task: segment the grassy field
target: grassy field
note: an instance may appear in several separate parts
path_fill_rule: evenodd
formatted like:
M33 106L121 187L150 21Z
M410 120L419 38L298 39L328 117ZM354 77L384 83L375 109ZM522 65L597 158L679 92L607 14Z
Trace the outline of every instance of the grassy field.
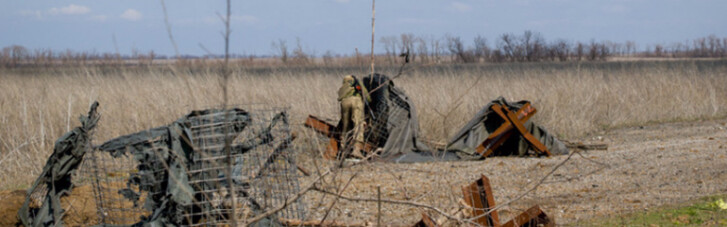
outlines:
M485 65L409 66L409 71L395 80L396 86L402 87L414 102L418 111L422 136L428 140L443 142L489 101L499 96L512 100L530 99L538 110L534 120L564 139L576 139L595 132L623 126L646 124L656 122L718 118L727 117L727 60L690 61L573 63L541 63ZM168 66L115 68L91 67L38 69L26 68L0 71L0 185L0 189L25 188L39 173L52 150L54 141L68 130L78 125L78 116L85 113L92 100L99 100L102 117L96 136L96 143L129 133L169 123L191 110L217 106L222 103L221 83L216 68L177 68ZM281 68L235 68L229 85L232 104L260 103L289 107L294 126L300 126L308 113L337 120L336 91L344 74L364 75L367 67L336 68L286 67ZM396 68L381 68L379 72L391 75L396 73Z
M723 226L727 225L727 207L722 207L718 204L722 204L727 197L726 195L720 195L718 196L711 196L682 204L656 208L649 211L639 212L616 217L599 218L573 224L576 226L651 226L655 227L660 226Z

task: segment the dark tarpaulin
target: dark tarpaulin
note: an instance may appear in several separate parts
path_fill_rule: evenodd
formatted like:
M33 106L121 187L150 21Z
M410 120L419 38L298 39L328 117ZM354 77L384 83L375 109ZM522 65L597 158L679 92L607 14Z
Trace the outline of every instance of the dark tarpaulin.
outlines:
M23 226L63 226L62 218L64 211L61 206L60 198L70 193L73 187L71 177L82 161L85 154L91 149L90 138L91 131L95 128L100 118L99 114L96 110L98 106L98 102L94 102L91 106L87 116L81 116L80 121L82 125L65 134L56 141L53 153L48 159L42 172L28 191L26 199L18 214L20 220ZM43 186L47 189L42 204L39 208L31 208L30 205L32 199L31 195L38 189Z
M473 160L484 159L480 155L475 152L475 148L487 138L491 132L493 132L506 121L489 108L495 103L505 106L512 110L516 110L526 103L526 101L512 102L507 102L503 97L499 97L493 100L485 106L457 133L450 139L447 146L447 151L454 152L462 159L467 160ZM543 127L535 124L529 120L524 125L531 134L546 146L552 155L567 154L568 150L564 143L551 134ZM497 149L493 155L498 156L527 156L530 149L530 144L520 136L516 134L509 138Z
M185 217L185 212L189 212L189 208L201 210L206 208L194 206L209 206L209 204L200 204L194 205L194 201L204 201L208 199L194 189L191 184L192 180L187 172L195 162L200 162L195 155L195 147L200 147L191 138L191 128L201 124L218 123L227 122L229 131L224 131L223 127L217 127L213 133L225 133L230 141L234 140L252 121L247 111L239 109L233 109L228 111L218 110L212 110L194 111L169 125L127 135L108 141L100 146L99 150L108 152L114 157L120 157L129 153L138 161L138 173L132 174L127 184L128 188L120 191L122 195L136 204L141 193L134 192L133 185L150 195L145 201L144 208L152 212L150 216L144 217L135 225L154 226L188 225L190 220ZM242 154L261 144L269 142L269 129L261 131L256 139L229 148L233 154ZM224 178L224 172L221 168L213 169L204 173L210 176L219 176ZM248 198L254 213L261 212L258 205L252 198ZM256 226L266 226L275 224L269 218L254 224ZM286 115L280 114L271 124L270 128L278 121L287 121ZM223 181L221 185L206 185L210 188L217 188L227 183ZM192 222L199 218L207 217L193 217ZM246 192L241 191L246 197ZM162 168L166 171L158 171Z
M190 140L190 128L201 122L206 123L229 122L228 132L217 127L229 136L230 141L250 124L250 117L246 111L239 109L233 109L228 111L216 110L195 111L167 126L159 127L116 138L107 142L96 148L101 151L107 152L114 158L131 155L138 163L137 172L130 174L126 187L117 192L137 206L143 190L148 196L145 200L144 209L151 211L149 216L141 217L141 221L130 226L175 226L189 224L183 216L185 208L193 207L196 193L191 186L187 171L194 161L194 142ZM62 218L65 211L61 207L60 198L70 193L73 187L71 178L86 154L94 149L90 141L91 132L96 126L100 118L97 112L98 103L94 102L88 115L80 118L82 126L75 128L56 141L54 152L49 158L41 174L28 191L26 199L18 214L23 226L63 226ZM287 124L287 116L283 113L279 113L269 127L256 133L257 137L230 148L232 153L239 154L244 153L259 145L269 142L270 128L279 121ZM45 193L41 207L30 207L32 193ZM254 226L280 226L276 221L267 218L252 225ZM211 170L210 175L224 177L221 170ZM254 214L261 211L252 206ZM100 226L116 226L102 223ZM254 205L255 201L249 198ZM159 171L161 167L165 171Z
M363 78L362 83L369 89L372 101L366 105L366 112L369 116L368 121L367 134L367 140L372 143L375 144L383 150L380 156L384 161L399 162L403 160L407 162L413 162L418 160L425 161L441 158L426 145L421 142L418 138L419 125L416 110L412 102L403 90L395 86L393 82L387 76L380 74L375 74ZM446 156L443 158L456 158L453 156Z
M438 161L467 160L476 160L484 158L475 153L475 148L486 139L488 135L505 121L489 109L493 103L498 103L511 109L519 109L526 101L508 102L502 97L497 98L486 105L454 136L449 140L445 151L431 149L418 139L419 126L416 111L412 102L403 90L395 86L388 76L377 74L373 74L362 79L363 84L369 89L372 100L366 107L366 114L369 115L366 137L368 142L376 145L383 150L380 156L382 161L402 163ZM525 126L529 132L539 140L555 155L569 153L565 145L541 126L535 124L531 121L526 121ZM513 135L496 151L495 156L526 155L530 145L521 136Z

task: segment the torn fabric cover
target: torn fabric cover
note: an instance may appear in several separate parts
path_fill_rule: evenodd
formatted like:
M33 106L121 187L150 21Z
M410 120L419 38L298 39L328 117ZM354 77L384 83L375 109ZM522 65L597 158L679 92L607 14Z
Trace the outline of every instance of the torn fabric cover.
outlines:
M211 156L223 156L224 149L217 149L209 153L194 152L204 144L195 144L201 141L205 143L218 143L222 141L208 141L203 138L193 138L192 133L193 128L203 125L219 125L218 127L208 128L206 133L216 133L226 135L226 140L233 141L252 121L248 112L241 109L233 109L226 111L213 109L193 112L167 126L155 128L116 138L99 146L99 150L108 152L115 158L131 154L138 163L138 172L131 174L126 188L117 192L136 204L139 199L139 195L143 193L149 195L145 200L144 209L151 211L151 215L143 217L140 223L135 225L165 226L189 225L207 217L195 214L190 219L189 211L209 210L212 204L199 202L208 200L213 196L206 192L199 192L200 188L209 191L218 190L222 187L226 187L226 181L203 182L191 183L200 179L189 179L196 176L217 176L224 180L224 168L209 168L192 176L187 172L205 163L209 167L220 163L209 163L205 159ZM229 148L232 154L242 154L259 145L270 141L269 128L260 132L256 139ZM259 205L253 199L249 198L253 213L261 212ZM282 113L271 123L270 128L278 121L287 122L287 117ZM257 225L264 225L275 224L272 220L266 219L257 223ZM236 163L234 168L238 168L243 163ZM243 195L247 196L247 192L240 191ZM219 160L222 164L227 160Z
M98 123L100 116L97 111L98 102L94 102L91 106L87 116L81 116L80 121L82 125L65 134L56 141L53 153L48 159L42 172L29 189L24 203L19 211L18 215L23 226L33 227L38 226L63 226L62 218L64 211L61 205L60 199L72 190L73 186L71 177L82 161L84 156L91 148L90 136ZM46 191L42 203L41 207L30 207L33 193L37 191L42 193L44 186Z
M505 106L512 110L516 110L523 106L527 101L511 102L507 102L503 97L499 97L493 100L485 106L457 133L450 139L447 146L447 150L456 153L462 160L474 160L483 159L482 156L476 153L475 148L506 121L489 108L495 103ZM531 134L546 146L553 155L567 154L568 150L563 142L560 141L543 127L528 120L524 125ZM494 156L523 156L527 155L531 145L520 136L511 136L495 151Z
M406 156L412 160L418 160L419 156L422 156L423 160L431 160L432 157L430 148L418 139L419 124L418 123L416 110L412 102L402 89L396 87L389 77L376 73L363 78L362 81L371 93L371 102L366 105L366 112L369 116L366 136L368 142L382 148L381 158L385 161L398 162L402 156Z
M419 127L416 112L413 104L407 95L401 89L397 88L387 76L379 74L362 79L364 84L371 92L372 101L366 106L368 115L374 114L368 119L367 140L384 149L380 155L383 161L402 163L483 159L483 157L475 152L475 148L481 144L493 131L506 122L489 108L496 102L513 110L519 109L528 101L508 102L502 97L493 100L486 105L456 134L449 140L445 151L431 149L418 139L418 133ZM531 121L527 121L524 126L532 135L540 141L555 155L569 153L564 143L551 134L543 127L535 124ZM526 156L531 145L519 136L511 136L495 151L494 156Z

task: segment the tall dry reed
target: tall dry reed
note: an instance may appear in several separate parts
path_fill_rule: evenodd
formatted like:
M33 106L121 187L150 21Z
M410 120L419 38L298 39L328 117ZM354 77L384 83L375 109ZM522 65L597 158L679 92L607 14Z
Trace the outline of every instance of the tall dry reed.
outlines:
M395 81L396 86L402 87L415 103L419 116L422 136L429 140L443 142L489 101L499 96L512 100L530 99L538 110L534 120L565 139L574 139L599 131L617 127L658 122L719 118L727 116L727 60L710 61L573 63L474 65L459 65L416 67ZM108 68L94 67L33 70L29 69L0 71L0 189L24 187L37 176L53 148L54 141L64 133L79 124L77 118L86 112L91 100L98 100L101 105L99 110L102 115L95 142L99 143L118 136L166 124L195 109L219 106L223 101L216 68L173 68L162 66L149 68ZM234 69L229 82L230 104L259 103L289 107L293 125L300 126L308 113L337 120L336 91L343 75L353 73L359 75L367 73L368 68L302 68ZM380 68L378 72L395 74L395 69Z

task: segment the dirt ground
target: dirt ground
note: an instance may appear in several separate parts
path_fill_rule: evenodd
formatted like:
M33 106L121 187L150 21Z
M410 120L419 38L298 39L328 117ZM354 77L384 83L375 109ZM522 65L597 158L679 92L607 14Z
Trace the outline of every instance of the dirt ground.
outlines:
M368 163L351 167L329 179L326 190L334 191L344 187L351 180L343 195L360 198L376 198L376 187L381 186L381 199L402 200L431 205L445 211L457 208L458 199L462 197L461 186L468 184L483 174L489 177L497 204L503 204L516 198L536 185L543 179L543 183L533 191L500 210L500 218L503 223L530 206L537 204L560 225L569 225L581 220L602 216L618 215L655 208L662 205L679 203L709 195L727 193L727 119L710 121L659 124L615 130L583 138L584 143L608 143L608 151L583 151L578 154L545 158L496 157L482 161L403 164L379 163ZM88 186L82 186L63 202L69 212L64 219L70 225L87 225L95 222L96 215L92 193ZM338 200L325 219L341 222L376 222L377 204L372 202L357 202ZM431 210L403 205L394 205L383 203L381 215L382 222L397 226L414 224L420 218L422 212L427 212L436 218L441 217ZM17 221L15 217L24 197L24 191L2 191L0 198L0 226L8 226ZM303 200L308 208L309 220L319 220L324 217L333 201L332 197L311 191ZM550 177L543 178L557 167ZM310 179L303 179L303 185Z
M483 161L404 164L367 164L353 167L337 177L341 189L352 175L356 175L343 195L353 197L376 198L376 187L381 186L382 198L411 201L431 205L446 211L457 207L456 201L462 197L461 186L472 183L481 173L489 177L497 204L504 204L531 189L559 164L564 163L535 190L500 211L500 218L503 223L536 203L560 225L569 225L581 220L602 216L610 216L651 209L668 204L680 203L709 195L727 193L727 120L697 122L660 124L620 129L584 138L583 143L608 143L608 150L583 151L571 156L569 160L567 155L548 158L495 157ZM327 220L376 222L377 203L351 202L339 200L328 216ZM425 210L437 218L439 215L426 209L384 204L382 208L382 222L397 225L408 225L416 222ZM317 193L307 198L308 207L314 212L312 219L320 219L325 215L331 196L320 203L321 194ZM335 191L337 187L330 187L329 191Z

